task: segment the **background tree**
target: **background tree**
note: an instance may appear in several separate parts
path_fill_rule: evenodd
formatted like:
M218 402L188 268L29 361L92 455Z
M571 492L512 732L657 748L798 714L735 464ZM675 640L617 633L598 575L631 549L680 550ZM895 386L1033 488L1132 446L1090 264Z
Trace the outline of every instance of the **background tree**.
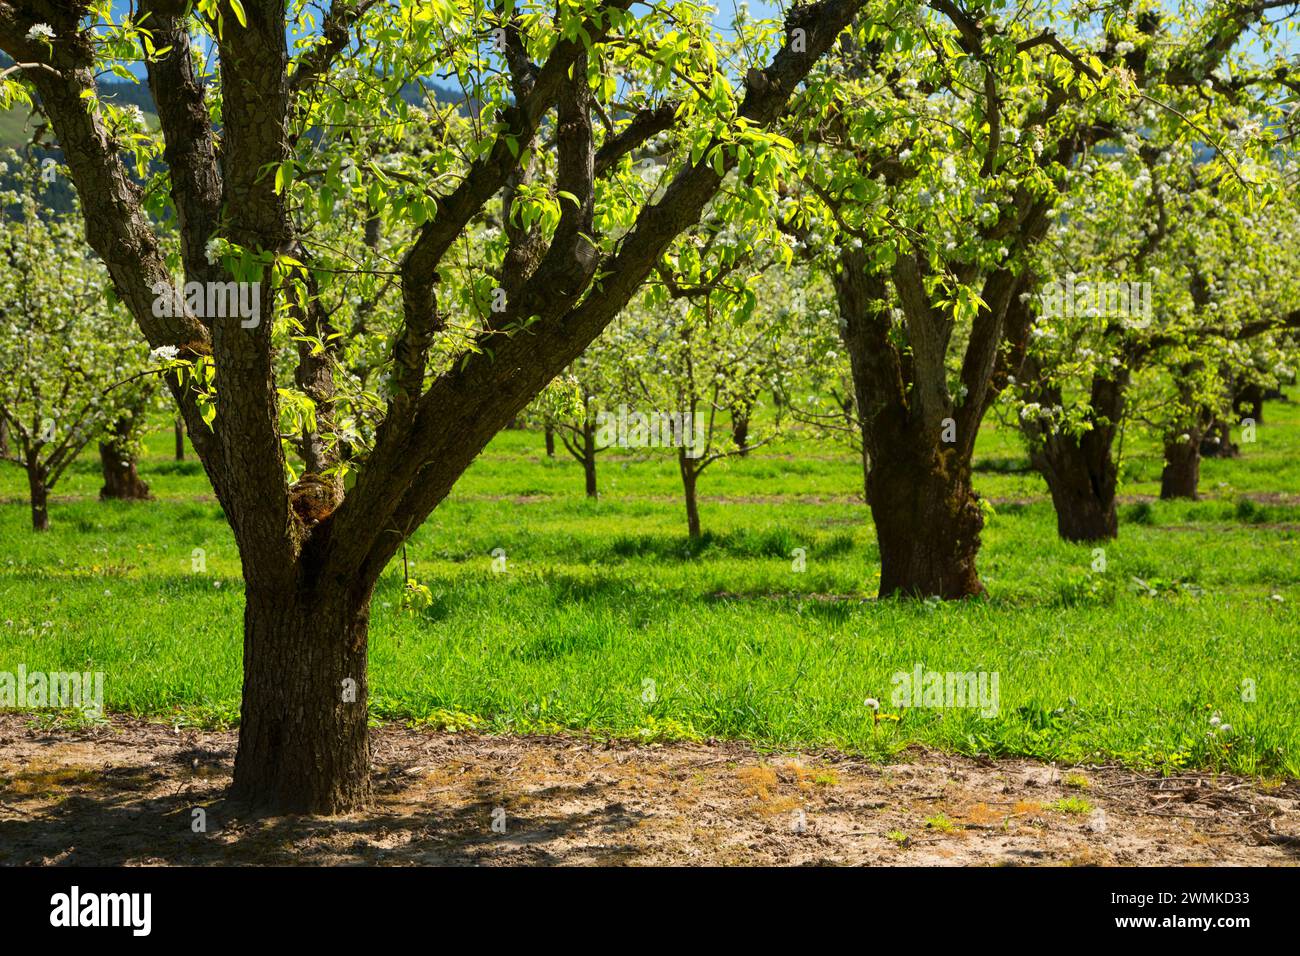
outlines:
M109 303L109 276L81 239L79 222L44 211L33 194L40 180L32 167L20 180L28 190L0 195L0 328L0 412L11 439L5 458L23 468L27 475L34 531L49 529L48 496L82 450L139 403L148 386L139 378L146 370L144 346L130 332L120 309Z
M790 314L777 308L776 284L767 273L750 277L738 268L752 257L746 239L726 228L679 244L660 270L658 279L615 326L615 342L624 352L619 364L625 371L624 391L636 412L650 419L650 428L664 445L671 443L678 459L689 538L702 536L697 487L704 470L725 458L742 455L774 439L782 423L778 408L768 409L770 396L786 387L784 377L799 366L782 344L782 330ZM740 415L744 426L737 430L736 414Z
M609 412L627 398L627 369L621 364L631 349L629 344L615 339L627 334L625 327L616 320L569 367L565 375L543 393L543 418L568 454L583 468L585 495L592 499L598 498L597 457L609 447L597 443L597 424L601 412Z
M819 72L801 102L818 118L810 122L795 108L790 129L806 148L803 200L786 219L835 282L842 337L851 361L869 471L867 489L881 551L881 593L958 598L983 593L976 566L983 518L971 481L971 459L980 423L1018 361L1034 321L1023 295L1032 288L1032 254L1044 237L1081 151L1122 129L1132 102L1157 102L1165 89L1195 85L1223 62L1244 31L1260 23L1265 6L1218 5L1188 21L1139 4L1111 4L1101 22L1081 6L1073 21L1046 7L1013 10L998 2L962 4L938 0L886 36L868 26ZM1217 157L1213 168L1226 178L1232 167Z
M107 417L98 442L99 457L104 481L99 497L104 500L145 500L151 497L148 485L138 474L138 462L142 452L144 436L148 429L150 415L159 409L159 380L151 376L134 380L115 397L112 411Z

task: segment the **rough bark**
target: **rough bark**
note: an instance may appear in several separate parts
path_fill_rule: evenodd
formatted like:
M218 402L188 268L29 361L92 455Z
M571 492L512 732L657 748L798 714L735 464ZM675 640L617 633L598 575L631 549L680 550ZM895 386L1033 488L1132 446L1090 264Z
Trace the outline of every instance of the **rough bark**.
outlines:
M748 442L750 419L747 411L733 409L731 414L732 436L733 441L739 451L740 457L747 457L749 453Z
M958 599L985 593L976 568L983 518L976 493L972 489L969 461L962 461L955 449L935 450L933 459L892 456L875 464L868 479L871 508L881 552L880 596L931 597Z
M370 594L327 588L299 587L290 597L282 590L251 587L246 594L244 646L244 691L232 799L283 813L341 813L364 803L370 797L367 698L367 634Z
M98 442L101 470L104 482L99 495L101 500L146 500L151 497L148 486L139 476L132 444L132 424L144 411L144 401L137 401L131 414L122 416L110 424L107 436Z
M35 15L0 1L0 46L17 61L53 66L28 71L58 138L81 201L89 242L106 264L120 296L154 347L169 345L212 356L222 395L210 430L174 376L168 381L239 546L247 590L244 697L234 795L266 809L331 812L353 808L367 795L365 634L370 591L387 563L481 451L627 304L676 237L698 220L739 158L733 149L686 165L603 259L592 239L597 167L587 56L615 21L604 8L577 37L557 39L542 65L525 64L514 101L500 110L497 139L438 204L400 260L402 324L393 349L393 391L366 465L342 502L315 502L304 512L284 476L271 331L275 282L263 271L260 327L243 328L238 317L154 316L155 285L173 281L141 196L94 101L96 52L90 35L78 29L78 8L51 10L53 44L26 39ZM298 133L290 122L298 89L316 81L348 38L334 29L290 82L283 0L245 0L246 24L228 25L220 39L222 106L219 148L190 65L188 44L170 41L186 8L172 0L143 0L142 7L173 50L149 65L188 278L206 269L203 251L213 232L248 250L308 260L291 215L291 197L268 173L288 159ZM472 351L427 385L428 353L446 321L437 303L438 274L448 251L502 189L554 109L555 189L568 195L549 245ZM861 0L825 0L791 9L787 26L802 42L785 44L764 69L751 69L738 115L751 125L770 126L783 112L794 90L862 6ZM328 386L320 367L300 358L299 384ZM638 128L648 135L677 116L658 103L659 118ZM344 679L356 680L356 704L339 704ZM619 137L620 156L640 142L641 131ZM601 7L627 9L631 0L613 0ZM529 334L506 334L528 322Z
M849 355L862 434L866 497L874 520L881 557L880 596L963 598L985 593L975 568L984 518L971 484L971 443L944 441L945 419L952 406L930 380L928 392L908 385L918 372L908 354L899 350L891 339L885 278L867 273L863 254L845 249L835 281L842 339ZM944 344L931 336L920 351L921 361L942 369ZM930 306L915 300L910 306L919 311ZM921 331L922 339L936 327Z
M1057 518L1059 536L1066 541L1087 542L1114 539L1119 532L1116 502L1118 467L1113 455L1113 446L1124 410L1125 395L1129 380L1128 372L1122 371L1113 378L1099 376L1093 379L1090 391L1088 423L1091 427L1081 433L1048 430L1032 418L1021 423L1030 449L1031 462L1048 484ZM1039 403L1050 407L1063 404L1059 388L1051 387L1034 393ZM1039 372L1031 361L1022 374L1033 377Z
M100 490L100 500L148 500L151 496L148 485L139 477L136 461L128 449L114 441L105 442L101 441L98 446L104 483Z
M1251 383L1240 389L1234 399L1234 407L1239 419L1250 418L1257 426L1263 424L1263 403L1265 399L1264 389L1260 385Z
M1185 499L1197 500L1198 496L1201 433L1199 429L1193 429L1185 439L1182 435L1166 437L1164 445L1164 466L1162 471L1160 496L1162 500Z
M1066 541L1083 542L1110 540L1118 535L1116 493L1118 470L1110 454L1110 447L1101 448L1097 442L1086 443L1071 435L1055 435L1040 449L1030 454L1033 464L1046 480L1056 513L1059 536Z

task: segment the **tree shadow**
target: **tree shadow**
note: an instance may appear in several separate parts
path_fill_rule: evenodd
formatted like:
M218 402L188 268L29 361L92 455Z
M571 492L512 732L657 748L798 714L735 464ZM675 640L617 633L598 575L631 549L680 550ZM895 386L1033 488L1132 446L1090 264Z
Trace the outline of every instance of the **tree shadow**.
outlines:
M428 793L399 766L376 768L374 800L366 811L337 817L267 817L226 799L230 755L197 748L166 756L161 764L133 763L95 770L19 771L0 794L0 865L120 866L125 865L551 865L569 863L619 864L634 859L638 850L628 838L645 816L606 796L613 783L564 784L508 794L508 781L487 776L466 793Z

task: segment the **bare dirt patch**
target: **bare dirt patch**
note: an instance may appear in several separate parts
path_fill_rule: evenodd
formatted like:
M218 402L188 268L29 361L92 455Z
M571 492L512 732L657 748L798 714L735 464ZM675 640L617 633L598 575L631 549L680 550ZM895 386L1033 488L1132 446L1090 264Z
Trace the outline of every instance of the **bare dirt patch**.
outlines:
M374 730L375 800L368 812L323 819L251 817L222 801L232 764L236 734L185 729L118 718L94 730L45 730L26 714L0 714L0 864L365 864L857 864L949 865L964 864L1293 864L1300 860L1300 781L1265 782L1196 773L1164 778L1115 768L1059 768L1024 760L981 761L914 749L901 762L881 766L833 752L762 754L738 744L633 745L570 737L489 737L431 732L392 725ZM195 809L206 811L207 833L192 832ZM493 831L494 814L505 822L505 833Z

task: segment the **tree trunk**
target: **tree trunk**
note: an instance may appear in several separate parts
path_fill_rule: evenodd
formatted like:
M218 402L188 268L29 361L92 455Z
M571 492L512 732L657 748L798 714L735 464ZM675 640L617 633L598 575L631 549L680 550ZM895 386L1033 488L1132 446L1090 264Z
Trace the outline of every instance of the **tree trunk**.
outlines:
M747 413L732 411L732 440L740 451L740 457L747 457L749 453L748 446L748 437L750 421Z
M554 427L549 423L544 426L545 447L547 458L555 458L555 434Z
M1044 478L1049 488L1057 518L1059 536L1068 542L1090 542L1114 539L1118 533L1116 494L1118 482L1118 467L1113 458L1113 445L1124 410L1129 376L1125 370L1113 378L1095 377L1090 387L1089 412L1090 428L1080 434L1056 431L1032 418L1023 421L1022 426L1031 450L1031 462ZM1034 394L1041 404L1052 406L1064 404L1060 389L1050 388ZM1040 374L1035 365L1026 364L1026 371L1033 376Z
M583 446L583 464L585 479L585 491L588 498L594 499L598 497L596 464L595 425L594 421L589 419L584 425Z
M1207 429L1201 440L1199 449L1201 457L1230 458L1240 457L1240 447L1232 441L1230 426L1226 421L1216 418Z
M186 439L184 421L181 416L177 416L174 423L175 453L174 457L176 461L183 461L185 457L185 443Z
M954 600L985 593L976 568L983 518L976 493L972 490L970 461L963 461L957 449L934 450L929 458L897 456L875 461L868 479L868 493L881 553L880 596L937 597Z
M1161 478L1161 500L1169 500L1181 498L1196 500L1198 496L1200 457L1200 430L1195 430L1185 439L1180 435L1165 438L1164 450L1165 462Z
M316 592L291 595L249 587L246 596L244 652L244 685L239 738L231 796L236 801L282 813L341 814L365 803L369 796L367 646L370 594L360 598L329 585Z
M691 539L698 539L701 535L701 526L697 498L697 486L698 474L694 460L687 457L683 448L679 453L679 469L681 474L688 525L688 534Z
M1263 424L1262 415L1264 397L1264 390L1259 384L1251 384L1240 389L1234 399L1234 409L1239 419L1248 418L1252 420L1256 426Z
M8 421L0 416L0 457L7 456L10 452L10 437Z
M49 527L48 504L48 489L45 482L46 476L41 465L29 465L27 469L33 530L38 532L47 531Z
M870 505L870 482L869 478L871 470L871 457L866 443L864 439L860 452L860 456L862 464L863 488L863 500L866 504Z
M1052 435L1042 449L1032 454L1033 464L1046 480L1056 513L1059 537L1069 542L1090 542L1114 539L1118 533L1116 494L1118 472L1107 445L1103 454L1086 449L1074 435Z
M99 450L104 483L100 491L100 500L148 500L151 496L148 486L138 475L135 459L125 450L123 445L113 442L99 442Z

